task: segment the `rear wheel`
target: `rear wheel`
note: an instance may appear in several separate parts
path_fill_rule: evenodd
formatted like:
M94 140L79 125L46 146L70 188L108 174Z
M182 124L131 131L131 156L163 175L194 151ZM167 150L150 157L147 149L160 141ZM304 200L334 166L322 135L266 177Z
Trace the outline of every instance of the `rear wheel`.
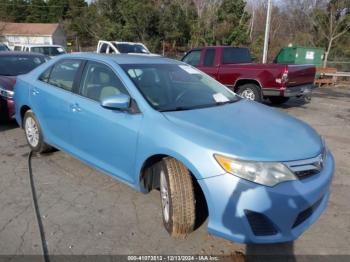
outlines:
M47 152L51 150L50 146L44 142L41 128L37 119L33 112L29 109L25 114L24 116L23 125L25 132L26 138L29 146L33 152L39 153L43 153Z
M164 227L172 237L184 237L193 231L195 226L195 199L194 186L192 180L191 174L185 166L174 158L166 157L160 164L159 172L160 182L160 192Z
M273 104L276 105L280 105L288 101L290 99L287 97L283 97L275 96L271 96L273 97L268 97L269 101Z
M258 102L261 102L262 98L261 94L260 89L257 85L253 84L244 84L246 85L239 86L237 92L240 96L246 99Z

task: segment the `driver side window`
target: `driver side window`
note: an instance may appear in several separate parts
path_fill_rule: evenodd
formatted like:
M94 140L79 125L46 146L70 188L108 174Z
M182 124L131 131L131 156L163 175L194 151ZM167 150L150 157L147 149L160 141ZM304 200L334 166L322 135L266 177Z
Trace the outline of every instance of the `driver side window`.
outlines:
M126 89L120 80L114 72L107 66L103 64L89 61L86 65L81 79L80 88L80 95L99 102L103 100L104 98L120 94L128 94Z
M200 58L201 50L194 50L192 51L185 56L182 61L190 65L194 66L198 66L200 62Z

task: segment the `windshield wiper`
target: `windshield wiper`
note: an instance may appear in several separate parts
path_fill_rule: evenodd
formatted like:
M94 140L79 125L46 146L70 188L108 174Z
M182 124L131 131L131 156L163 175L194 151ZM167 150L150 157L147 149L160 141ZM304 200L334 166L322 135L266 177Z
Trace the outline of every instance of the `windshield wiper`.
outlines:
M216 102L215 105L222 105L229 104L239 101L237 100L228 100L230 101L220 102Z
M222 102L218 102L211 104L198 105L190 107L175 107L175 108L159 110L159 112L164 112L181 111L190 110L204 108L212 107L217 106L228 104L234 103L238 101L239 101L239 99L237 100L233 100Z
M177 107L175 108L167 109L159 110L159 112L168 112L177 111L181 111L193 109L193 107Z

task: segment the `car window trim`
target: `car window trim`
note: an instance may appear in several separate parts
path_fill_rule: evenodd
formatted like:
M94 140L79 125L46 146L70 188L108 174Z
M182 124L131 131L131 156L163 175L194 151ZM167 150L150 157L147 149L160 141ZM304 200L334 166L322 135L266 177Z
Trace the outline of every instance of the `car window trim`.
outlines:
M108 63L105 63L107 62L92 58L88 58L90 59L84 59L84 61L89 62L89 61L94 62L100 63L107 66L108 67L113 71L122 83L128 93L128 94L132 99L133 97L131 95L130 89L118 72L113 68L113 66ZM80 86L80 82L79 85L77 86ZM121 70L123 70L122 67ZM118 63L117 65L119 66ZM78 94L80 95L79 92ZM81 79L80 80L81 82Z
M61 59L52 65L51 66L48 82L41 81L40 79L39 79L42 74L40 74L37 80L43 83L45 83L56 88L58 88L65 91L72 93L74 93L75 86L79 71L83 63L81 62L85 61L83 59L75 58L64 58L62 59ZM53 70L55 67L56 66L65 61L80 61L81 63L79 66L79 67L73 80L73 85L71 90L67 90L63 88L56 86L50 83L49 83L51 76L51 74ZM46 71L42 72L43 73Z
M88 59L90 60L85 59L84 62L85 62L81 72L80 74L79 81L77 84L78 91L76 93L72 93L75 95L79 97L98 104L99 105L102 103L82 95L81 92L80 84L82 79L83 74L88 63L88 62L92 62L99 63L108 67L118 78L123 85L125 89L130 97L131 103L131 107L134 107L134 110L137 110L132 114L139 113L137 114L142 114L142 113L135 98L133 98L128 87L120 76L120 75L112 66L107 63L103 61L92 59Z
M186 58L187 57L192 53L198 51L200 52L200 57L201 55L202 49L200 48L196 48L191 50L181 59L181 61L187 63L184 61ZM198 65L195 66L198 66L200 65L200 60L199 59Z
M54 66L52 65L49 67L45 69L47 70L45 70L38 76L37 80L41 82L49 84L48 83L48 81L47 82L40 79L43 74L48 70L49 70L48 80L49 80L51 75L52 70Z

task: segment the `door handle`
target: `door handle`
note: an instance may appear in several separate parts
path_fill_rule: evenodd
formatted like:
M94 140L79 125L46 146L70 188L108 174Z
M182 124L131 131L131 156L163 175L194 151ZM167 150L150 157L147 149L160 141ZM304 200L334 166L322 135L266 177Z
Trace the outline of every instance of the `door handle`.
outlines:
M70 106L73 113L74 112L81 112L82 111L80 107L76 102L75 104L73 104Z
M32 95L36 96L37 95L40 93L36 88L33 88L32 91Z

